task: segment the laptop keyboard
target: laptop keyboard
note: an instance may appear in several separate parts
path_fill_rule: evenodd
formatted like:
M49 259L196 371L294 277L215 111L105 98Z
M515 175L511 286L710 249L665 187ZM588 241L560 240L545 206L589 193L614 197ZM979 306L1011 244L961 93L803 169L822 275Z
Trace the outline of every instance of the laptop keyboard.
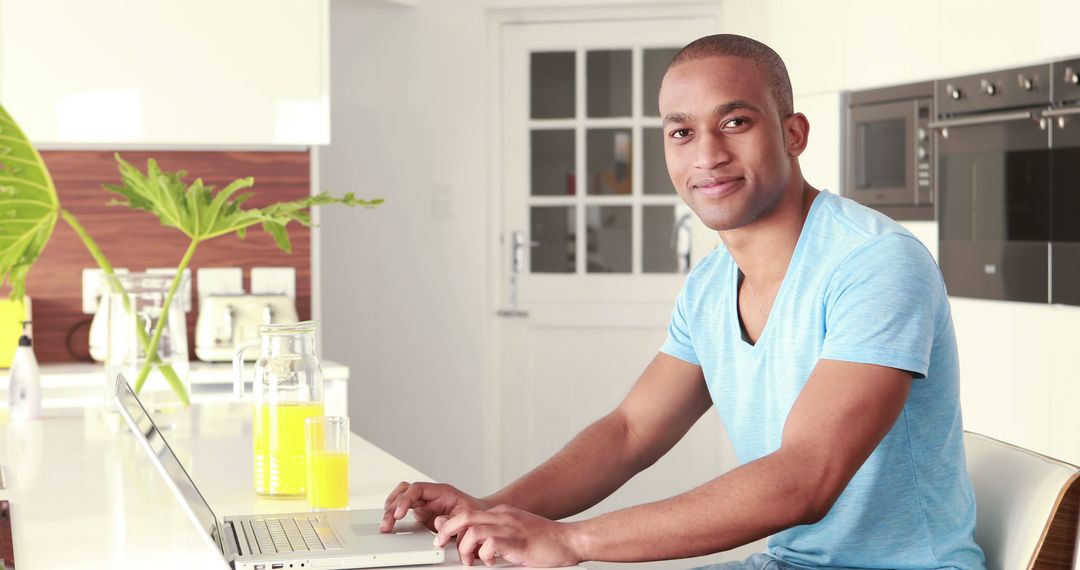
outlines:
M243 521L245 532L248 536L249 545L256 546L261 554L316 551L343 548L328 525L321 523L316 517L284 517L282 518L262 518Z

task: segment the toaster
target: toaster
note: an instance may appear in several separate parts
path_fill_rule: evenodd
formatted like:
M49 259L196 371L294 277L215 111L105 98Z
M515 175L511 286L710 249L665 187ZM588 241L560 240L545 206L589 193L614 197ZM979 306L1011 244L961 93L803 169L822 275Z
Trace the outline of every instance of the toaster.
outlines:
M201 299L195 334L195 353L200 360L214 362L232 360L236 346L245 341L258 339L258 326L265 324L285 324L298 322L298 315L291 298L285 294L211 294Z

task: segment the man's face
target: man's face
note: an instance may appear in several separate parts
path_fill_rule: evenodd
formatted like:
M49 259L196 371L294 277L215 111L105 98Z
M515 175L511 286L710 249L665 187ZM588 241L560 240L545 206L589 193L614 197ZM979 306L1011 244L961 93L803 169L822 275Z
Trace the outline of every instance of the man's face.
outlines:
M660 114L664 119L665 154L669 175L679 195L710 229L721 231L742 227L767 214L782 196L791 179L793 156L788 153L785 142L784 127L764 74L750 60L734 57L709 57L682 63L670 69L664 77L659 97Z

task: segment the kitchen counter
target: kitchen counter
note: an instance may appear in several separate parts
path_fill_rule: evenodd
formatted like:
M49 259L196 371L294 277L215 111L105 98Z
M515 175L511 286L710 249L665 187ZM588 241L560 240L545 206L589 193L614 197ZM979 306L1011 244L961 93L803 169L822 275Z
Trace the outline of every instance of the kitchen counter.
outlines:
M50 409L42 420L14 424L0 419L0 464L4 465L9 487L0 491L0 499L11 500L14 545L18 570L66 568L158 568L227 568L221 557L192 523L133 435L123 428L120 416L97 407L84 409ZM304 499L262 499L252 491L251 407L247 403L201 403L173 416L175 427L163 433L219 519L226 515L283 513L308 510ZM425 475L353 433L350 443L350 509L380 509L387 494L401 480L431 480ZM454 549L449 547L443 567L462 568Z
M52 363L40 365L44 409L98 407L102 406L105 383L104 365L99 363ZM233 400L233 373L231 363L191 361L190 376L193 402L225 402ZM334 362L323 360L321 366L323 372L327 414L347 416L349 367ZM0 401L6 407L9 370L3 368L0 372ZM252 363L245 363L245 378L249 379L244 392L250 399L251 389L250 379L253 375Z

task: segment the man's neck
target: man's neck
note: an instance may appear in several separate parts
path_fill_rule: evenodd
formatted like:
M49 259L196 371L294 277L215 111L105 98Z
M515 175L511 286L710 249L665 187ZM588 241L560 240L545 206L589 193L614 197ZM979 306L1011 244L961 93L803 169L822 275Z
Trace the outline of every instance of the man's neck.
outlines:
M732 230L718 232L728 251L744 276L744 283L750 283L757 287L768 287L779 284L785 275L811 205L820 192L802 180L800 190L787 192L769 213L747 226Z

